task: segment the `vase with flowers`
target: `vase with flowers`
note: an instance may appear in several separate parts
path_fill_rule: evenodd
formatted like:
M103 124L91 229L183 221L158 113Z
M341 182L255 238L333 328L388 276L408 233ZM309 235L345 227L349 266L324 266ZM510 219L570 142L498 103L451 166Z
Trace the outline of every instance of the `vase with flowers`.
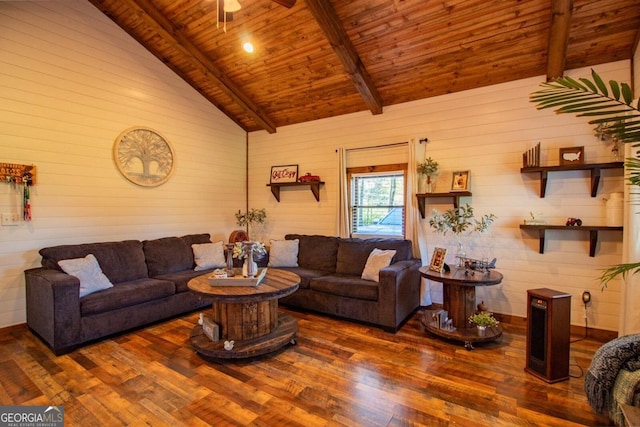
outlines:
M434 160L430 157L427 157L424 162L418 162L417 165L416 170L419 175L421 175L419 185L418 193L431 193L433 190L432 176L435 175L438 170L439 166L438 162ZM423 181L422 176L426 176L426 181Z
M239 227L246 227L246 230L234 230L229 237L229 242L232 243L241 242L249 240L249 232L255 233L259 227L263 225L267 216L266 210L264 208L260 209L253 208L243 213L240 209L235 214L236 222Z
M266 249L264 243L258 242L244 241L246 242L236 242L233 248L233 257L237 259L242 259L243 261L242 273L244 277L254 277L257 273L258 269L256 261L261 259L266 253Z
M486 231L496 218L495 214L485 214L479 219L474 217L473 207L468 204L456 208L450 209L442 213L434 209L433 215L429 220L430 227L434 229L435 231L444 235L451 233L455 236L457 247L457 254L456 252L457 263L459 267L463 266L463 260L466 256L463 239L465 236L474 231L482 233Z

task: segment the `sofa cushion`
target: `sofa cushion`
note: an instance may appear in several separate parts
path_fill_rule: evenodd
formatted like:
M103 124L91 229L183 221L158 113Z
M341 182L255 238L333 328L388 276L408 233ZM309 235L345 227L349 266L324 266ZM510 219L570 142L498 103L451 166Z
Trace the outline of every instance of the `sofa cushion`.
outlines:
M160 275L159 275L154 278L161 280L167 280L173 282L175 285L177 293L188 291L188 284L189 280L210 272L214 269L212 269L198 271L194 270L188 270Z
M398 261L411 259L412 253L411 244L411 240L377 238L367 239L349 238L347 239L340 239L339 243L335 273L361 276L370 253L376 248L382 250L396 250L396 254L390 263L394 263Z
M191 245L193 251L195 263L194 271L199 271L219 267L225 267L226 263L224 251L223 242L219 240L219 242L210 243L194 244Z
M77 277L80 283L79 293L79 297L83 297L92 293L113 287L113 285L103 273L94 255L90 254L83 258L78 258L58 261L58 263L65 273Z
M268 267L298 267L299 239L285 240L276 240L270 239L270 245Z
M63 271L58 262L65 259L82 258L90 254L94 255L106 277L114 284L148 277L147 268L141 242L136 240L128 240L117 242L106 242L55 246L41 249L39 252L42 257L42 267Z
M153 277L164 274L185 270L193 270L195 263L192 248L185 240L178 237L166 237L157 239L144 241L143 248L149 273L149 277Z
M365 265L361 278L367 280L379 282L379 273L381 269L390 265L392 258L396 255L396 250L382 250L375 248L370 254Z
M296 274L300 277L299 289L309 289L311 279L327 275L326 271L306 269L301 267L280 267L279 269L292 272Z
M298 266L313 270L319 270L327 272L335 272L338 247L338 238L329 236L310 235L287 234L284 239L290 240L299 239Z
M92 315L139 304L161 298L170 296L175 294L175 287L174 283L169 281L146 278L118 284L106 290L88 295L80 299L81 316Z
M321 292L344 297L364 300L377 301L379 297L379 288L377 283L348 275L335 274L314 278L310 280L310 289L314 291Z
M211 241L211 237L209 233L203 233L199 234L193 234L181 236L180 239L181 239L186 243L188 247L190 247L194 244L199 244L210 243Z

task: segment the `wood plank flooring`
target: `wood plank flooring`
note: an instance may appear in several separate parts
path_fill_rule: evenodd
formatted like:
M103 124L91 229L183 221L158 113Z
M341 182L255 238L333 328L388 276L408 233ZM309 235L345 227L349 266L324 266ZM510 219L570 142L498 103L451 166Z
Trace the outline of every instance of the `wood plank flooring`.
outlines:
M505 333L499 342L479 344L470 352L459 343L443 341L428 335L421 329L418 313L395 335L374 328L321 316L286 310L299 320L298 344L253 360L216 362L202 359L189 346L189 334L199 315L194 313L90 345L58 358L22 325L0 330L0 405L64 405L66 426L206 426L210 425L303 426L597 426L610 424L608 419L594 413L587 403L583 389L584 375L600 342L585 338L571 344L571 379L550 385L525 373L525 338L523 322L503 323Z

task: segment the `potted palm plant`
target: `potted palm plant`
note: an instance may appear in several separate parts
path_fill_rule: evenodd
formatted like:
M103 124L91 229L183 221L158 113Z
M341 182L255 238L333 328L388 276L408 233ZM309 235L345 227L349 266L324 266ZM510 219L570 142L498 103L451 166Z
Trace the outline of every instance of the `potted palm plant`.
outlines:
M541 83L542 89L532 93L529 100L537 104L537 109L555 108L556 113L573 113L580 117L591 117L589 124L596 125L596 135L603 136L625 143L632 143L634 147L640 145L640 99L634 106L632 91L629 85L611 80L606 84L596 72L592 70L592 80L585 78L574 79L566 76L550 82ZM600 277L603 290L617 275L625 278L630 271L634 274L640 272L640 261L615 265L605 270ZM629 174L628 180L631 185L640 186L640 159L632 158L626 158L625 165Z

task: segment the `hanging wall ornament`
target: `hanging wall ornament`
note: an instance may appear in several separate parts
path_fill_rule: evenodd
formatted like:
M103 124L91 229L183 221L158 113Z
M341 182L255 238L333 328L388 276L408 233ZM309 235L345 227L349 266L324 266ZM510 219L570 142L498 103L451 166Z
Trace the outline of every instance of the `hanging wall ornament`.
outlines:
M158 186L168 181L173 171L175 157L173 149L167 140L158 132L149 128L135 127L124 131L116 138L113 151L115 164L124 177L135 184L149 187Z

